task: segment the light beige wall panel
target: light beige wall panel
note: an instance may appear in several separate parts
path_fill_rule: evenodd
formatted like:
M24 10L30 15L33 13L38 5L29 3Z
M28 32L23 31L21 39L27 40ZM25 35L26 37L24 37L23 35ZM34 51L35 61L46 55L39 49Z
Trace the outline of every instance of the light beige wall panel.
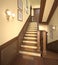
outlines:
M50 28L48 31L49 35L48 36L48 42L52 42L53 41L58 40L58 6L51 20L49 25L55 26L57 28L54 30L52 30L53 36L53 40L50 36L51 32L50 34Z
M25 0L21 0L23 1L23 21L18 21L17 18L17 0L9 0L11 1L7 0L0 0L0 45L4 44L6 42L15 37L19 34L27 19L30 13L30 3L28 3L28 15L26 12L26 4ZM14 20L11 16L9 20L9 22L6 18L5 10L8 9L14 13L15 13L15 15ZM29 1L30 0L28 0L28 1Z

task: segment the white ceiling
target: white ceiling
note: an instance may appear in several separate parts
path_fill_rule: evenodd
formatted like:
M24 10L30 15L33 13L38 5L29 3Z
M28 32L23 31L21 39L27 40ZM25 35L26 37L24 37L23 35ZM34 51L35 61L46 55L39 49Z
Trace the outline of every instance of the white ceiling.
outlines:
M40 6L40 0L30 0L30 4L32 5L32 8L39 8Z

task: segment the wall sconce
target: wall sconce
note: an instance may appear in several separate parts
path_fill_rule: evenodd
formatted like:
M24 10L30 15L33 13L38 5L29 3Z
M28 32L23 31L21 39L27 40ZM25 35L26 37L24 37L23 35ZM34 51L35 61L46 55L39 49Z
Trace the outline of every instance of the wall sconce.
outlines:
M9 9L6 9L5 13L6 13L7 20L10 20L8 19L12 16L13 19L15 16L14 12L13 14Z
M55 30L56 28L56 26L52 26L52 29Z
M14 19L15 15L14 13L10 14L12 15L12 19L13 17Z

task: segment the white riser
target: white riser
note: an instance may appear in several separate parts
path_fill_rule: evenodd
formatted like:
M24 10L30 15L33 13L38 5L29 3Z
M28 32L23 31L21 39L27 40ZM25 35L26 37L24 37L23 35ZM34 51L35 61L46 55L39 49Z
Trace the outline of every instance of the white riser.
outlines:
M23 51L19 51L19 53L28 55L35 56L41 57L41 54L39 53L29 52Z
M31 43L29 44L33 43L31 44L37 44L37 42L35 41L23 41L23 43Z
M38 48L35 46L31 46L25 45L21 45L21 47L25 48L36 49Z
M31 33L35 34L38 32L25 32L28 33L30 33L33 34Z
M34 37L24 37L24 39L36 40L38 39Z
M35 34L25 34L25 36L38 36Z

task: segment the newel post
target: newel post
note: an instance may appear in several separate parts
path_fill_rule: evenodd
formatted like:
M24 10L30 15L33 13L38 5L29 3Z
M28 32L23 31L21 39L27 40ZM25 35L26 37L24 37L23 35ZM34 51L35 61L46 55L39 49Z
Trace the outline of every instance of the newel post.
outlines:
M40 48L40 31L37 31L37 37L38 47L38 51Z
M46 55L46 50L47 38L47 32L45 31L43 31L43 55Z

